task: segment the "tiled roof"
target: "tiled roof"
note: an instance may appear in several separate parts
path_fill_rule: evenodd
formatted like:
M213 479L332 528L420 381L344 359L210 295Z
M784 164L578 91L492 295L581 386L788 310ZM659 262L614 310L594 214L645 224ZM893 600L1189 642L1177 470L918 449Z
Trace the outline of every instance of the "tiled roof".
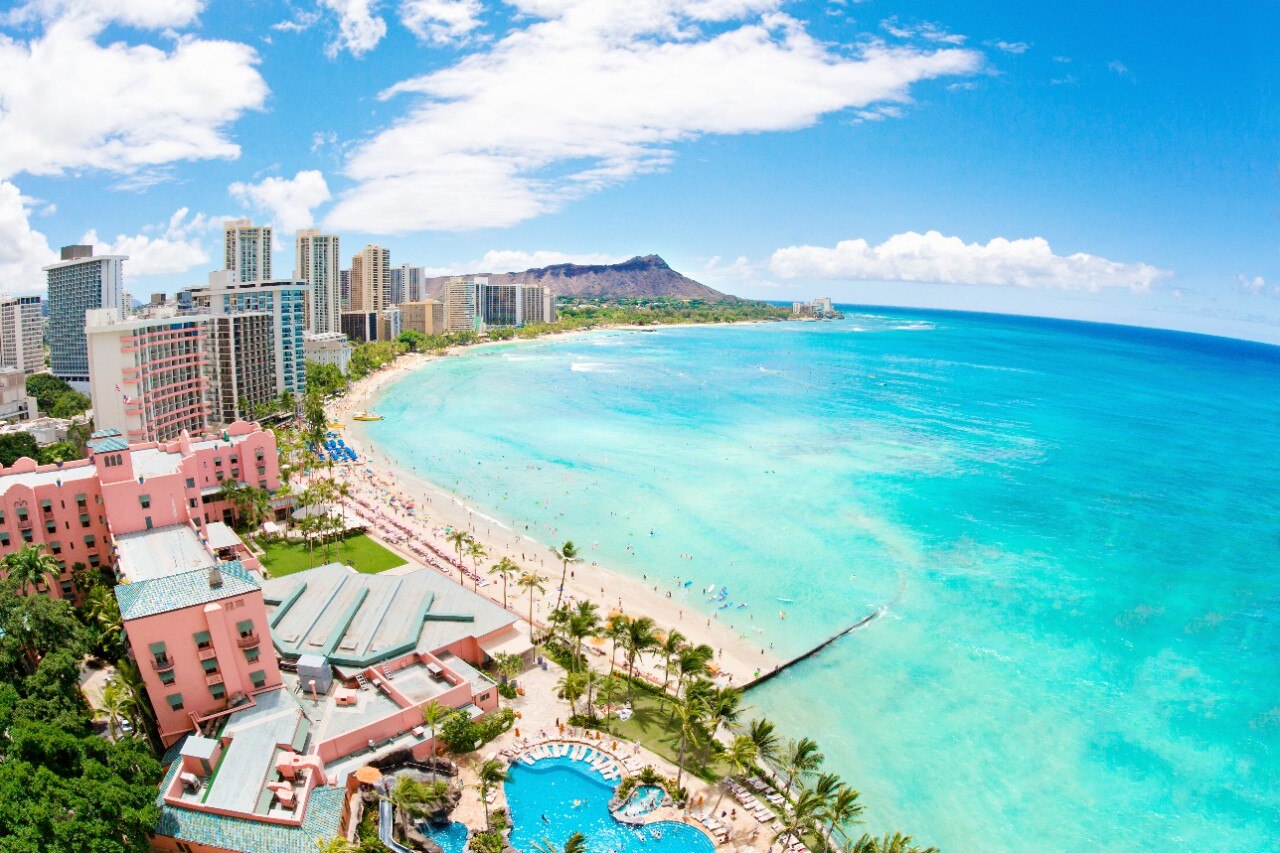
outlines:
M91 449L96 453L100 452L123 451L129 449L129 444L125 439L115 436L101 438L103 439L94 440L89 443Z
M165 804L161 795L157 800L161 814L156 830L157 834L227 850L248 853L316 853L318 840L327 840L338 835L344 790L333 785L314 788L309 796L302 824L296 827L272 824L249 819L229 817ZM174 761L160 790L168 790L176 773L181 769L181 762Z
M215 588L210 587L208 581L209 567L202 568L162 577L117 585L114 590L123 620L129 620L185 608L247 593L259 589L258 583L239 561L232 561L218 565L223 579L222 586Z
M121 435L123 433L118 429L110 428L93 432L91 436L92 439L98 439Z

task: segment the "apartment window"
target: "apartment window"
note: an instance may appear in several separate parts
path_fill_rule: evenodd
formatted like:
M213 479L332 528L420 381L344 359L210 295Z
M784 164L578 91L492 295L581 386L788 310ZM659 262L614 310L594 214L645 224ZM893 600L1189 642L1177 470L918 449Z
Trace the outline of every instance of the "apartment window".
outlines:
M252 620L245 620L237 623L237 629L241 637L247 637L253 634L254 628L254 624Z
M260 479L259 482L259 487L264 490L268 488L266 479Z
M188 489L195 488L195 478L186 478L186 486Z
M237 464L238 460L238 457L235 453L229 456L231 465Z
M10 534L7 532L0 532L0 546L8 546L10 542Z
M87 547L91 548L95 547L96 543L96 537L92 535L84 536L84 543Z
M266 682L266 676L264 670L258 670L250 673L249 677L255 688L260 688L264 686Z
M96 554L91 554L88 559L89 565L94 568L96 568L99 566L101 561L99 556Z
M211 674L218 671L218 662L216 658L211 658L201 661L202 668L206 673Z
M199 649L203 650L212 647L211 635L207 630L193 634L193 639Z
M248 662L256 662L259 658L260 650L256 647L244 650L245 657Z
M86 496L84 493L80 493L74 497L77 503L82 509L86 503Z
M55 555L60 554L62 549L59 541L51 541L49 544L50 552ZM7 542L7 534L2 534L6 540Z
M209 686L209 688L211 695L214 699L223 699L225 696L225 684L220 682Z
M174 683L176 679L175 673L173 669L169 669L158 673L160 681L164 684L168 685Z
M0 509L0 524L3 524L5 520L4 512Z
M197 499L193 498L189 498L189 507L193 509L197 508L198 504Z
M142 508L146 509L150 507L151 503L151 496L148 494L144 494L139 496L139 500Z
M71 581L65 580L59 583L60 590L63 596L68 596L71 594L73 585Z
M25 507L18 507L16 512L18 517L19 521L26 521L28 513Z
M24 542L29 543L33 541L32 533L30 529L21 530L21 535Z
M52 507L51 500L47 499L43 499L40 501L40 505L43 512L48 513L52 512Z
M182 693L169 694L166 698L170 708L175 711L183 710L184 706Z
M265 465L260 465L256 468L260 476L264 476L266 472L266 468Z
M90 515L86 513L79 514L79 520L83 528L84 527L88 527L91 523L91 519Z
M153 524L152 519L149 515L144 519L145 523L145 529L150 530L153 528Z
M45 525L47 533L52 533L56 532L56 521L50 519L46 521Z

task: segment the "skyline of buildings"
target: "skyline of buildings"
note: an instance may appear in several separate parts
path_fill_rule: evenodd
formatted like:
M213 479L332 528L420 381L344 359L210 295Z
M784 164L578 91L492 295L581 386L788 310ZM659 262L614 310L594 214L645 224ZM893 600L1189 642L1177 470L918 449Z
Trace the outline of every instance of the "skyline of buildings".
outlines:
M119 315L124 312L123 264L127 257L122 255L94 255L94 247L86 245L71 245L62 247L59 262L45 266L49 307L48 337L51 373L69 383L76 390L88 392L90 382L87 339L85 333L86 311L98 309L107 309Z
M295 262L294 277L311 285L311 298L307 308L307 324L311 334L325 334L339 331L342 306L340 275L341 268L340 239L338 235L324 233L317 229L302 229L295 234Z
M226 220L224 224L224 260L223 269L234 271L239 281L267 280L272 278L272 226L255 226L249 218Z

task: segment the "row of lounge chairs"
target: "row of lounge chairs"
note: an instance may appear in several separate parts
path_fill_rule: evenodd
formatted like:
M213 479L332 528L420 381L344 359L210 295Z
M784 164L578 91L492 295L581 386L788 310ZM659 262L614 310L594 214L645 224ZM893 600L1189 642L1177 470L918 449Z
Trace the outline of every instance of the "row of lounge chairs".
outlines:
M692 818L702 824L712 836L719 845L728 843L730 835L730 828L722 823L714 817L711 808L707 808L695 813L691 813Z
M760 802L749 790L739 783L731 779L726 779L725 783L729 792L738 803L762 825L769 824L777 819L776 813Z
M576 742L553 741L538 744L526 750L518 759L529 766L543 759L550 758L568 757L575 761L585 762L603 776L608 781L618 780L622 776L621 762L605 752L596 744L587 744Z

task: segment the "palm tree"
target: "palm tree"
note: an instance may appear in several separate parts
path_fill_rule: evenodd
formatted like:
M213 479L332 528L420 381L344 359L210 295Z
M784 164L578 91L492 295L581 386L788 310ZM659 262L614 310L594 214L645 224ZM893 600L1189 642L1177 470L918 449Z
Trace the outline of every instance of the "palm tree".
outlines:
M352 493L349 485L345 480L337 483L335 489L335 494L339 500L343 533L347 528L345 518L346 504L346 500L350 498Z
M562 575L558 591L556 605L557 609L560 605L562 600L568 573L568 564L578 559L579 553L574 543L570 540L565 542L559 549L552 548L552 553L556 558L562 562Z
M468 556L472 559L473 567L473 588L478 591L479 572L478 567L478 562L487 556L487 551L481 543L473 539L468 543L466 551Z
M810 790L801 789L797 798L792 804L789 812L784 812L784 816L779 828L774 837L775 842L790 837L800 841L803 832L811 828L822 804L820 797Z
M626 633L630 618L619 613L609 616L606 620L603 635L612 641L612 646L609 675L613 675L616 663L616 657L618 649Z
M117 729L121 719L125 716L125 708L128 700L124 692L113 676L105 685L99 701L100 709L107 715L108 731L109 739L114 742L118 740Z
M319 849L324 853L359 853L360 849L360 845L351 842L340 836L336 836L331 838L317 838L316 843Z
M587 853L587 839L581 832L574 832L566 841L563 847L558 847L548 839L544 840L534 846L537 853Z
M436 740L436 727L445 720L453 710L432 699L422 709L423 721L429 728L431 735L431 749L432 765L431 778L434 783L436 779L436 771L435 762L437 745Z
M487 829L491 829L488 798L488 793L497 785L507 781L507 771L504 763L496 759L487 759L480 767L477 772L478 780L477 786L480 793L483 805Z
M674 706L675 720L680 736L678 752L678 772L676 782L676 789L680 787L688 747L699 745L703 729L702 723L707 711L705 704L696 700L676 700Z
M912 836L897 832L887 833L880 840L866 833L848 848L848 853L939 853L937 846L921 847L914 845Z
M510 578L519 574L521 570L519 566L512 561L509 557L504 556L487 571L491 575L501 576L503 593L503 607L508 609L508 599L507 595L508 583Z
M832 796L825 804L821 812L821 819L827 823L825 838L827 848L830 849L833 834L838 831L847 845L848 839L846 828L861 821L861 817L864 807L858 802L859 792L844 784L840 784Z
M123 658L117 661L115 678L119 681L122 694L126 697L125 712L127 717L134 725L136 730L145 732L155 754L162 754L164 749L160 739L158 727L154 711L150 704L146 687L136 662L128 658Z
M529 592L529 615L528 619L531 639L534 633L534 621L533 617L535 592L540 594L545 592L544 578L534 572L525 572L516 581L516 586Z
M728 762L730 769L729 777L742 774L755 763L757 751L755 743L748 737L744 735L738 735L732 742L722 757ZM728 786L724 784L721 793L714 810L718 810Z
M423 783L409 776L400 776L387 797L395 807L396 817L401 837L405 837L409 816L422 817L438 808L444 802L448 787L446 783L438 781Z
M596 718L594 702L596 690L602 685L605 677L595 670L588 668L580 673L585 691L585 709L588 716L592 719Z
M671 629L662 640L658 651L664 658L664 680L660 697L660 707L666 701L672 663L678 660L679 654L686 644L686 638L677 631Z
M623 644L625 649L629 675L631 679L628 684L628 700L632 698L634 683L635 664L638 657L652 650L659 645L655 629L655 622L650 617L641 617L628 621L623 638Z
M742 705L743 692L741 688L730 686L726 686L715 690L709 701L712 719L712 736L716 734L722 724L732 725L747 708Z
M615 705L623 695L624 689L618 678L610 676L605 678L599 691L598 700L607 706ZM606 716L606 725L609 726L608 719Z
M585 640L598 634L600 627L600 620L598 614L598 607L592 601L579 601L570 617L567 628L568 635L574 645L574 654L579 666L585 667L585 658L583 652Z
M38 588L46 578L57 578L62 571L53 555L44 553L44 544L25 545L17 551L4 556L0 564L7 577L15 581L24 595L33 587Z
M680 696L687 680L705 674L707 670L707 666L714 657L714 651L709 645L701 644L697 646L687 645L681 648L676 658L677 676L677 681L675 693L676 697Z
M460 583L465 584L464 565L462 561L462 556L464 548L473 540L470 534L465 531L457 529L452 529L445 535L445 539L456 548L457 556L457 562L460 574Z
M761 718L752 720L747 729L746 734L755 744L758 758L768 761L774 761L778 756L781 742L775 731L775 725L767 719Z
M822 764L824 757L820 751L817 743L809 738L805 737L795 741L789 741L783 760L784 769L788 776L788 780L784 793L788 797L793 785L801 776L808 775L816 771Z
M570 705L570 716L576 716L576 701L583 696L585 689L582 673L568 672L557 683L557 695L561 698L567 700Z

